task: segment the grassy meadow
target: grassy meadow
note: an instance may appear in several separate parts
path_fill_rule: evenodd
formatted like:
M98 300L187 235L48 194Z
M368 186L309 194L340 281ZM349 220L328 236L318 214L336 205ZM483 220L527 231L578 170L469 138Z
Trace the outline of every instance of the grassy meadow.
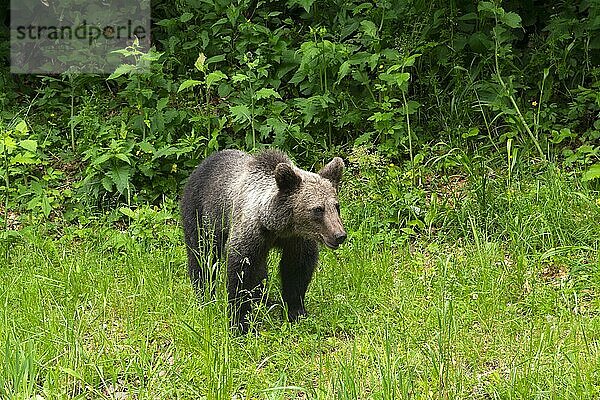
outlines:
M4 250L0 279L0 397L4 399L514 399L596 399L600 397L600 258L598 254L600 219L598 193L582 187L575 178L549 165L537 174L506 184L504 177L491 177L483 189L475 178L457 186L456 180L438 177L426 193L446 193L428 199L429 224L407 231L382 221L382 209L394 206L379 199L388 188L349 175L342 197L342 211L350 238L336 253L325 249L307 295L309 317L294 325L285 322L280 306L259 306L254 313L254 331L242 337L229 332L223 281L219 282L216 299L206 296L196 297L187 278L182 233L173 213L150 210L127 225L97 222L84 226L49 223L24 226ZM279 299L275 254L270 261L269 296Z
M143 2L40 0L0 8L0 400L95 400L198 399L203 400L600 399L600 0L561 2L481 0L436 1L294 0L279 1L163 0ZM289 325L282 309L275 253L269 260L268 305L256 306L249 335L230 332L223 273L216 282L216 296L195 293L190 285L177 201L186 179L203 159L222 148L254 152L267 146L283 150L303 169L314 171L337 155L347 162L339 200L348 238L336 252L324 248L307 294L307 318ZM37 26L38 41L14 47L17 14L34 33L36 24L55 19L62 32L88 32L90 51L60 41L48 26ZM122 41L120 22L149 11L148 33Z

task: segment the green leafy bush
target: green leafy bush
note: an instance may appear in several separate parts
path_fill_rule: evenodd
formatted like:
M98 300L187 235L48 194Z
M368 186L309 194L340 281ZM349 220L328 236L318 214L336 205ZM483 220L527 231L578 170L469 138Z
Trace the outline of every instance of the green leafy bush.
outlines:
M29 161L19 162L20 150L5 161L12 179L10 189L12 207L36 210L49 217L52 210L107 210L123 203L156 203L177 195L190 170L205 156L218 149L234 147L250 150L272 145L292 153L302 165L316 163L332 154L351 154L354 147L366 145L397 165L407 162L411 171L420 174L430 148L462 149L467 155L483 145L492 149L501 164L512 158L513 152L539 160L549 159L588 172L598 161L599 116L600 5L587 0L576 5L460 0L451 4L397 1L371 2L310 1L262 2L199 1L153 1L153 39L155 47L143 53L135 43L119 53L135 62L117 68L109 77L71 74L52 77L9 75L4 67L0 76L0 103L6 106L1 115L4 126L14 126L13 120L24 120L30 128L21 139L38 144ZM8 48L0 48L0 55L6 59ZM64 196L59 188L65 185L70 189Z

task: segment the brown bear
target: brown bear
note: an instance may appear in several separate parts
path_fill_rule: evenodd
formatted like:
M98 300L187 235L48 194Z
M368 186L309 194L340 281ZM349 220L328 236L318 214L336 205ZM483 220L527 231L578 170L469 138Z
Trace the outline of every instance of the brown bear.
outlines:
M297 168L284 153L276 150L264 150L253 156L237 150L224 150L213 154L203 161L190 176L184 189L181 206L185 240L187 247L189 276L197 290L203 286L207 277L214 276L213 266L217 258L225 257L227 261L227 288L233 324L244 332L248 329L248 314L252 302L262 295L262 283L267 277L267 255L271 248L281 248L280 272L282 287L282 297L287 307L289 320L293 321L306 314L304 303L305 294L318 259L318 242L332 249L337 249L347 236L340 217L337 191L344 167L343 159L336 157L316 174Z

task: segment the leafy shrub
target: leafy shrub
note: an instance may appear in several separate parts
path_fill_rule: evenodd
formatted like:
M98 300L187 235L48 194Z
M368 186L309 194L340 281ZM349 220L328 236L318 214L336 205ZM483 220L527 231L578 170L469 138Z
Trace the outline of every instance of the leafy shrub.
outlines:
M235 147L250 150L272 145L291 152L303 164L315 163L333 153L351 154L353 148L368 145L397 166L407 162L413 185L422 171L425 153L439 146L471 152L484 145L494 149L500 162L511 159L514 151L540 159L549 159L587 170L598 162L599 54L600 7L594 2L554 4L460 0L451 4L395 1L374 2L304 1L271 2L181 1L153 1L153 50L143 53L135 43L119 53L135 63L119 67L109 77L71 74L53 77L11 76L3 69L0 76L0 103L9 107L1 113L3 124L10 127L16 114L31 128L21 140L36 141L35 164L4 163L13 169L10 188L14 208L38 210L47 217L53 209L92 210L115 207L119 204L156 203L177 195L190 170L204 157L217 149ZM6 59L7 48L0 48L0 55ZM58 190L65 184L69 191Z

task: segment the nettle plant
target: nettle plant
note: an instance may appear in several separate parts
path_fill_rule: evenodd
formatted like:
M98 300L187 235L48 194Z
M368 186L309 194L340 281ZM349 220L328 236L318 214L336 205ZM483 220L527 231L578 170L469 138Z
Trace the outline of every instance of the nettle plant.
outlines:
M30 133L29 128L25 120L19 120L9 126L0 126L0 150L3 167L0 173L2 177L1 189L5 193L4 204L4 210L30 211L35 215L49 217L52 211L60 208L64 200L72 196L72 191L68 188L58 189L64 177L64 173L54 168L43 151L45 144L41 143Z
M133 59L134 63L121 65L106 79L117 93L116 101L119 112L113 112L109 119L100 127L95 141L89 143L82 152L85 165L84 178L80 185L81 192L91 200L111 206L123 202L130 204L134 202L154 202L166 193L176 193L189 168L193 167L199 158L203 138L195 133L189 122L191 118L187 109L177 110L175 104L176 85L163 70L162 54L152 49L144 54L135 44L119 52L124 56Z

